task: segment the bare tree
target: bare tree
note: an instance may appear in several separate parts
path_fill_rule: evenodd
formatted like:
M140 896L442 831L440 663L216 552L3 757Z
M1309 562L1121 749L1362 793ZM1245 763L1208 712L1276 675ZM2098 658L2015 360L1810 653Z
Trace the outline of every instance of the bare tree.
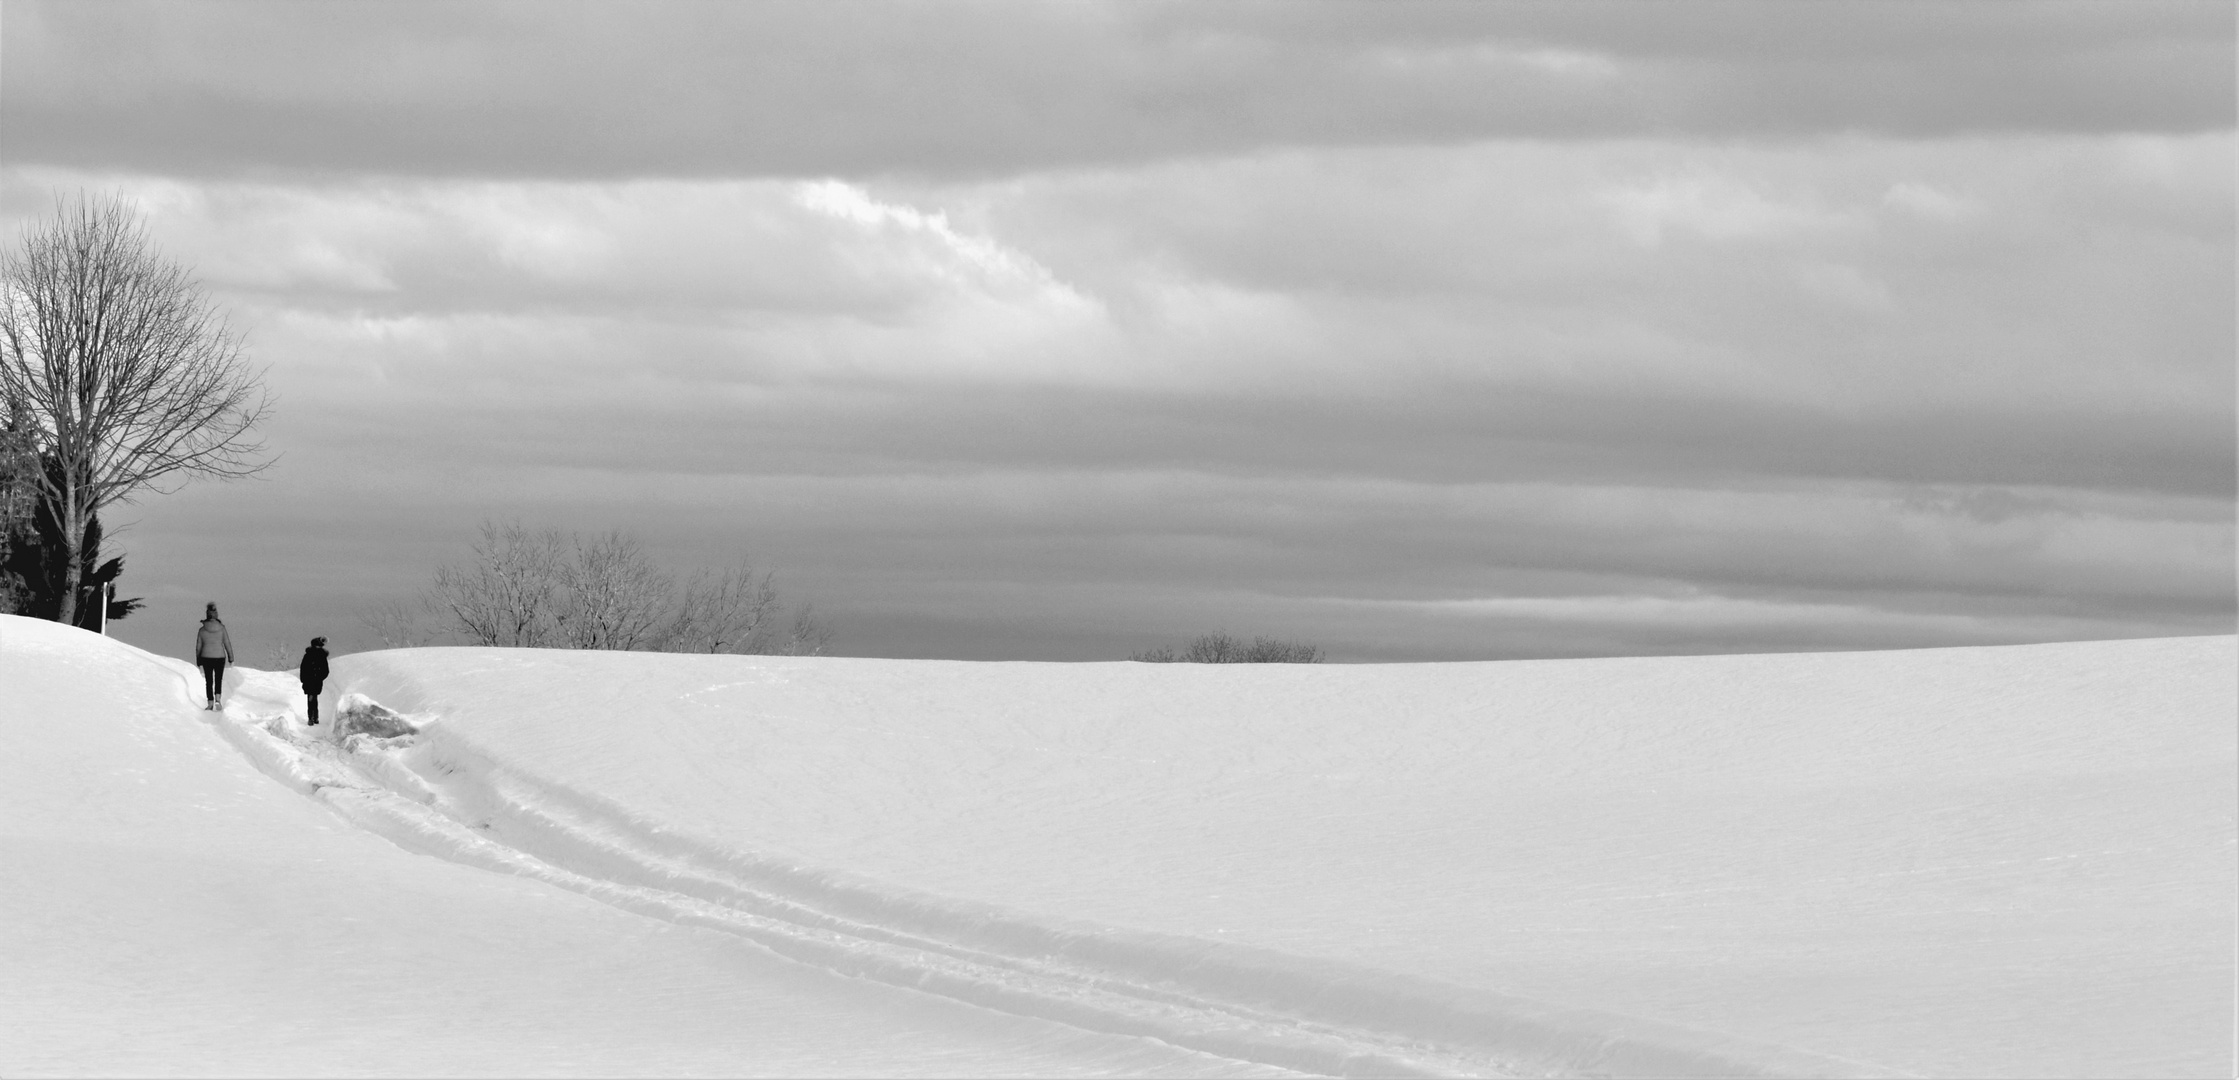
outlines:
M671 578L652 565L634 539L614 530L590 544L574 539L574 562L561 566L558 575L565 589L555 615L560 644L570 648L624 650L657 647L674 588Z
M664 647L669 651L714 653L762 651L761 646L767 641L780 606L773 576L766 572L757 577L751 567L743 564L710 580L703 571L686 582L675 619L668 630Z
M1319 663L1323 659L1319 646L1257 636L1248 643L1223 631L1214 631L1194 639L1179 652L1169 645L1132 654L1130 659L1140 662L1159 663Z
M133 209L119 197L79 197L58 203L54 215L27 227L19 247L0 255L0 396L10 417L26 424L38 453L55 467L36 472L37 497L51 507L63 531L66 574L59 621L74 623L82 570L79 547L93 513L145 490L163 491L194 477L240 478L269 465L251 431L268 415L270 400L244 360L241 342L187 269L156 251Z
M744 564L716 576L695 572L679 591L674 578L651 562L635 539L617 530L592 541L551 528L532 530L517 522L501 525L484 522L468 565L438 567L434 586L422 594L419 605L443 630L476 645L650 651L816 655L827 648L832 634L803 603L786 624L773 577ZM402 605L391 603L360 619L391 647L426 644L433 634Z
M665 651L748 654L819 655L827 648L833 632L818 620L811 605L803 602L781 628L779 620L783 610L771 572L757 576L750 565L743 564L711 579L701 572L687 582L675 618L659 647Z
M402 648L419 647L435 643L439 635L401 602L387 601L357 615L359 623L371 631L384 648ZM425 612L427 605L423 602L417 605Z
M828 646L833 632L816 618L811 604L803 603L795 612L784 647L770 651L789 655L806 656L821 655Z
M562 586L562 542L558 529L547 528L533 532L517 522L501 526L485 521L473 547L474 561L466 567L439 566L434 586L424 598L425 606L439 614L474 645L542 648L559 643L554 599Z

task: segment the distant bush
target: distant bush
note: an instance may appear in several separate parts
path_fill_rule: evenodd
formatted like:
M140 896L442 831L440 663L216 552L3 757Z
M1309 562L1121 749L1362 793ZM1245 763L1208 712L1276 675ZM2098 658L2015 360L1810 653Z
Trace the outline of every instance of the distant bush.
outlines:
M433 586L421 594L418 614L393 601L360 618L390 648L439 643L446 637L481 646L720 653L816 655L824 651L831 635L805 603L786 614L770 575L743 565L718 573L697 572L681 583L651 563L634 538L617 531L589 539L549 527L533 530L517 522L501 525L485 521L468 563L438 567Z
M1215 631L1194 639L1180 650L1164 646L1131 654L1130 660L1149 663L1319 663L1323 658L1319 646L1255 636L1249 643L1220 631Z

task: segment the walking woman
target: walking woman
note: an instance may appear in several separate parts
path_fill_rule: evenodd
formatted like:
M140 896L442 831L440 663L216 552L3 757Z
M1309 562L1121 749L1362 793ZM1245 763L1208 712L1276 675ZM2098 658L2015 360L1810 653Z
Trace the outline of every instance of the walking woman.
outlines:
M325 637L319 636L313 638L304 653L299 666L299 680L308 702L308 724L315 727L319 722L319 696L329 672Z
M217 606L210 602L206 607L205 617L198 630L195 657L203 674L208 702L205 709L218 709L223 691L224 669L234 656L229 633L218 616Z

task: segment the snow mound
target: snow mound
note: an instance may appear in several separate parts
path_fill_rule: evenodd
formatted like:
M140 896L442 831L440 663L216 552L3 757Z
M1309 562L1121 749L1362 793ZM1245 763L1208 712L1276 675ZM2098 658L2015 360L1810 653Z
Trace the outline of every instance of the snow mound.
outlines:
M340 751L302 740L278 739L251 754L282 780L323 798L348 819L413 851L547 882L641 914L736 935L790 959L839 973L1100 1032L1147 1037L1196 1051L1324 1075L1901 1076L1872 1065L1639 1019L1570 1008L1342 963L1174 935L1120 929L929 894L739 846L707 843L650 821L598 796L510 767L463 738L379 744L351 736ZM398 729L417 732L394 711L353 693L348 714L391 718Z
M431 723L384 775L531 872L668 892L757 917L754 940L811 963L1023 1013L1309 1071L1786 1075L2089 1072L2219 1074L2229 1059L2234 749L2232 639L2205 638L1908 652L1516 663L1238 668L695 657L439 649L367 654L337 668L352 689Z
M237 668L229 673L226 712L203 712L198 671L76 629L0 615L0 873L0 1075L97 1075L774 1075L946 1076L1285 1075L1282 1071L970 1007L790 963L732 935L655 920L526 878L414 855L335 816L335 805L377 796L325 727L307 727L291 676Z
M61 800L79 770L147 767L131 740L201 738L342 820L451 872L536 890L851 986L849 1008L882 1018L902 999L995 1019L993 1043L953 1022L850 1029L833 1054L715 1071L891 1072L844 1055L903 1030L980 1045L928 1071L1382 1075L2228 1075L2232 1062L2232 890L2239 885L2239 740L2232 727L2239 659L2230 637L1879 653L1262 669L1123 664L1000 664L420 648L336 659L334 725L310 728L286 676L244 671L223 713L195 712L186 666L62 629L32 631L37 678L24 682L17 620L0 658L41 703L0 702L0 722L35 731L28 707L108 730L64 688L124 687L137 735L84 746L16 784ZM163 805L276 807L200 773L182 774ZM279 845L303 874L329 840L304 834ZM1044 1030L1097 1040L1050 1058ZM58 830L25 805L0 820Z

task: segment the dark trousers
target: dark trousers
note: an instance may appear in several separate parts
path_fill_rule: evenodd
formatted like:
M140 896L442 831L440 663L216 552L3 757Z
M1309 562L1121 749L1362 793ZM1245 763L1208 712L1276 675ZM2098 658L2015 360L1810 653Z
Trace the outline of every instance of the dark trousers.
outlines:
M307 697L309 721L314 724L319 721L319 701L320 687L304 686L304 691Z
M216 703L223 693L223 676L227 661L221 657L201 657L198 662L203 674L208 702Z

